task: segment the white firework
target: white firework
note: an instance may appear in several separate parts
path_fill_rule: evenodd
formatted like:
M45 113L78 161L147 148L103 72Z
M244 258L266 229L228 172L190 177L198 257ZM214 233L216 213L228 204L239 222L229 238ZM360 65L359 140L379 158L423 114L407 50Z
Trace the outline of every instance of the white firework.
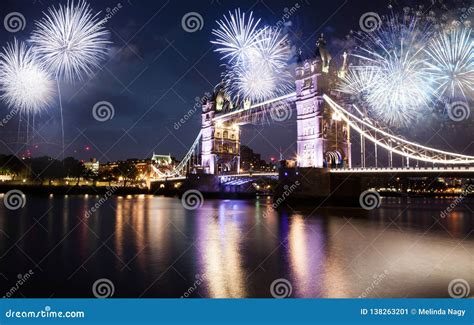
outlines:
M49 107L53 101L55 84L51 76L43 67L39 62L32 50L26 44L15 39L13 43L8 43L0 55L0 98L5 101L8 106L11 110L17 110L22 113L37 113Z
M94 14L86 1L80 0L76 3L68 0L66 5L61 4L57 7L50 7L41 20L37 21L31 39L34 48L45 64L56 76L70 82L76 80L80 80L85 76L92 76L100 67L100 63L107 55L107 49L109 33L104 26L105 21L99 18L99 13Z
M447 97L450 99L469 99L473 97L474 93L474 60L473 41L471 37L471 28L462 27L458 27L450 28L446 31L441 32L434 37L425 51L428 55L430 59L427 63L431 75L435 83L437 97Z
M288 44L289 43L287 35L282 34L280 30L275 30L267 27L263 29L257 34L256 51L251 51L254 53L253 58L258 60L259 64L264 64L278 72L282 69L286 69L288 61L290 57L290 50Z
M433 32L431 21L418 16L405 15L401 17L394 15L390 17L385 17L381 26L374 32L361 32L356 40L359 45L353 54L359 61L359 66L356 72L348 75L342 82L341 88L356 94L363 93L364 103L370 113L390 125L398 127L407 126L422 115L431 105L433 97L433 85L426 64L427 59L424 51L427 41ZM358 79L355 84L350 84L354 78Z
M257 35L257 41L254 46L246 51L247 54L239 60L232 64L225 76L226 84L226 90L232 97L248 99L255 102L260 102L277 96L283 94L291 89L291 76L287 70L287 64L290 54L286 35L282 35L279 30L273 30L266 28L260 31Z
M245 65L236 65L226 76L226 91L236 98L240 98L249 99L255 102L261 102L275 94L275 90L278 87L276 75L268 66L260 64L256 61Z
M217 45L216 52L222 54L221 60L226 60L224 78L226 92L234 101L240 99L255 102L262 101L281 94L290 89L291 76L287 70L287 65L290 55L287 36L281 33L282 30L259 26L260 20L254 19L252 11L247 15L238 9L233 13L229 11L229 17L225 16L223 20L217 21L219 28L211 32L218 38L210 43Z
M380 69L375 66L351 66L348 71L340 81L338 86L338 90L344 93L356 96L359 100L363 100L367 94L379 81L380 73Z
M234 14L229 11L229 17L225 16L223 20L216 21L219 27L220 28L212 30L212 34L216 36L216 40L210 42L218 46L215 51L223 55L220 59L226 59L230 63L244 59L251 55L255 52L255 48L259 31L258 26L260 22L260 19L254 20L252 11L246 18L246 14L237 9Z

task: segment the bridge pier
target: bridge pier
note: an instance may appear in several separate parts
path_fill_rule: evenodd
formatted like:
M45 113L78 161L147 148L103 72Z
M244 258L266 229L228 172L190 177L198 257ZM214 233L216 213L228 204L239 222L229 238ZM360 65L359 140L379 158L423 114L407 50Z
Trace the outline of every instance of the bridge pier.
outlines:
M348 206L359 206L359 199L360 195L368 186L361 177L332 174L329 168L281 168L279 172L279 181L274 194L274 201L283 201L290 204L296 204L316 206L321 205Z

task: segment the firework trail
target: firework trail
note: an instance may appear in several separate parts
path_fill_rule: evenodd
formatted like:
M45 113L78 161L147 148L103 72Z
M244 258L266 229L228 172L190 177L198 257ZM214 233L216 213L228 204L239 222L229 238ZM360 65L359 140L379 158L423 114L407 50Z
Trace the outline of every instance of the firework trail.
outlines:
M31 39L35 51L41 59L44 65L56 76L61 118L62 144L63 156L64 158L64 128L62 98L59 83L60 79L70 82L81 80L86 76L90 77L101 68L100 63L107 55L107 49L109 32L104 27L104 20L99 18L99 13L94 14L88 3L84 0L80 0L76 3L72 0L68 0L66 5L61 4L57 7L50 7L44 17L35 23L35 27Z

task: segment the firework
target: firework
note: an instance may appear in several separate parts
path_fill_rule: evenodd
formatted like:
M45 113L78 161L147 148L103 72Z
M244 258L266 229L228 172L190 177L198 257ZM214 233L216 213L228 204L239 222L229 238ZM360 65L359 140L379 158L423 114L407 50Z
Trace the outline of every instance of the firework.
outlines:
M218 38L210 42L218 46L215 51L222 54L221 60L226 60L224 78L225 92L235 101L239 99L257 102L280 95L290 88L289 81L291 77L286 69L290 54L287 36L282 34L280 30L259 26L260 20L254 19L252 11L248 16L237 9L234 14L229 11L229 17L225 16L223 20L217 21L219 28L211 32Z
M274 73L265 65L258 64L258 60L244 66L238 65L233 67L233 69L228 72L225 79L226 81L226 91L236 98L243 98L258 102L272 97L277 87L277 79Z
M286 36L281 34L279 30L272 30L266 27L257 34L255 45L251 49L247 49L245 57L242 57L229 67L225 77L226 92L233 98L239 98L248 99L254 102L261 102L274 97L281 95L290 90L290 85L291 76L286 69L290 53L287 43Z
M363 101L368 92L375 87L380 81L379 79L381 75L380 72L380 68L373 66L352 66L349 70L344 76L342 80L338 86L338 90L344 93L353 95L359 100Z
M68 81L81 80L84 75L91 76L100 67L99 62L107 56L108 32L103 25L105 21L98 18L99 13L94 14L87 3L83 0L79 0L76 5L73 1L68 1L65 6L60 4L58 8L51 7L41 20L37 21L31 39L34 48L45 64L57 77Z
M0 55L0 89L1 93L0 98L5 101L8 106L11 110L17 110L23 113L37 113L47 108L53 100L55 84L48 72L41 66L32 50L24 42L19 42L15 39L13 43L8 43Z
M437 97L447 97L448 99L463 98L463 99L470 98L474 95L474 73L473 44L471 36L471 28L463 27L458 26L439 33L433 39L425 50L430 59L427 63L431 75L435 82L435 89Z
M276 71L279 71L286 68L290 54L290 50L288 46L289 41L288 40L287 35L283 35L279 30L275 30L267 27L263 29L257 34L256 51L251 51L254 55L249 59L255 59L259 64L263 64Z
M406 11L404 16L393 15L389 17L385 17L379 29L366 32L360 32L356 38L358 46L352 55L359 61L359 66L355 72L350 73L341 81L340 89L357 96L363 92L363 102L370 114L375 116L392 126L406 126L419 117L432 103L433 86L426 64L425 46L434 31L431 20L424 19L418 15L409 15Z
M233 15L229 10L229 17L225 16L223 20L217 21L219 28L212 31L212 34L218 38L210 43L214 44L218 46L215 51L223 55L221 59L226 60L230 63L243 60L255 53L258 34L259 32L258 26L260 22L260 19L256 20L253 18L253 14L251 11L247 19L245 13L241 13L240 9L237 9Z

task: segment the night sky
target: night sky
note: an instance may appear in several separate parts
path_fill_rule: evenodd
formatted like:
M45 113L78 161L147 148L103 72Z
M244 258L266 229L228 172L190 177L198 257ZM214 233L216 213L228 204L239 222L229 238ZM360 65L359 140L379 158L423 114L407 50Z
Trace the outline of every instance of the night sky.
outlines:
M255 17L261 17L264 24L273 25L283 18L286 8L293 8L297 2L300 7L286 25L294 49L302 48L305 57L314 53L316 40L321 33L325 34L334 57L340 56L345 37L351 29L357 30L359 19L363 13L371 11L386 14L388 1L354 0L243 1L211 0L188 1L128 0L101 0L90 2L94 10L105 12L106 8L115 8L120 2L122 7L107 23L112 43L109 59L103 63L103 67L93 79L73 84L62 84L66 141L66 156L74 156L81 159L97 158L102 161L130 158L147 158L153 153L171 154L179 159L184 155L198 133L202 117L198 111L183 127L176 131L173 126L195 103L196 98L213 89L220 80L220 74L223 70L218 54L213 52L211 29L216 27L215 21L232 9L253 10ZM57 104L34 120L35 132L29 131L30 144L26 147L26 116L20 123L16 117L0 130L1 153L25 153L28 148L33 156L48 155L60 158L61 141L59 110ZM246 144L258 152L266 159L277 155L281 147L287 159L295 155L296 125L293 120L280 124L244 126L242 144ZM472 128L444 130L442 135L436 133L440 128L431 122L428 115L423 129L401 130L407 138L440 147L474 155L474 146L467 147L471 140ZM0 24L0 41L2 45L16 37L21 40L27 40L34 26L34 22L48 6L62 1L32 0L2 0L0 11L1 21L9 12L21 12L27 20L25 29L14 34L6 31ZM113 104L115 111L114 119L104 122L97 122L92 115L92 108L98 101L107 101ZM205 21L202 30L190 33L182 29L181 20L187 12L199 12ZM0 115L5 116L8 111L2 102L0 106ZM433 5L430 0L421 2L428 6Z

